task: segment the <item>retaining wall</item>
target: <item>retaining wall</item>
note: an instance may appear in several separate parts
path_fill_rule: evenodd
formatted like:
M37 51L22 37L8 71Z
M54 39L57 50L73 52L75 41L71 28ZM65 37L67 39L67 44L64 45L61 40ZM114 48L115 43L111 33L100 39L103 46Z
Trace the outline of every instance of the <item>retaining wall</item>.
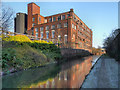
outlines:
M81 49L77 49L65 48L61 48L61 53L64 58L67 58L80 57L92 55L91 53L85 50Z

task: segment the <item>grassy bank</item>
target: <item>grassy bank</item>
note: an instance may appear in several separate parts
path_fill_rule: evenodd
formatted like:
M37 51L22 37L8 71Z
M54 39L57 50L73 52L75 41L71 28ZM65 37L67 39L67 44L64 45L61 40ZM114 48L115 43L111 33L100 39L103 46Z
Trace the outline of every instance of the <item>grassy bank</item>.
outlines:
M26 69L33 67L42 66L53 62L60 59L61 58L60 49L51 42L41 41L33 41L29 40L29 38L25 36L11 36L7 37L8 38L3 37L2 46L2 64L3 72L7 74L7 73L14 72L19 70Z

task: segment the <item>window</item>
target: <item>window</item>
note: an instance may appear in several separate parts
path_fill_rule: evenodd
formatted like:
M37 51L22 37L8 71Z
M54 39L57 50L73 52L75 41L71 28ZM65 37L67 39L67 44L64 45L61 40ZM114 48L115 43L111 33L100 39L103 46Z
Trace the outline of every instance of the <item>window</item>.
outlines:
M64 23L64 27L67 27L67 23Z
M70 15L71 14L67 14L67 19Z
M57 28L61 28L61 24L57 24Z
M81 25L82 25L81 21L80 24Z
M54 38L55 34L55 30L52 30L52 38Z
M43 27L40 27L40 31L43 31Z
M35 17L34 18L33 16L32 21L35 21Z
M64 42L67 43L67 35L64 35Z
M34 24L33 22L32 27L34 27L35 23Z
M76 31L76 24L74 28L75 28Z
M52 22L52 18L53 17L49 18L49 22Z
M49 30L49 26L46 26L46 30Z
M58 35L58 41L61 41L61 37L62 36Z
M47 19L45 19L44 22L47 23Z
M74 28L74 24L72 24L72 28Z
M65 20L65 15L62 15L62 20Z
M43 32L41 32L41 38L43 38Z
M38 33L36 33L36 37L38 37Z
M55 29L55 25L53 25L52 24L51 29Z
M32 35L34 35L34 30L32 30Z
M61 20L61 16L58 16L58 21Z
M35 32L38 32L38 28L35 28Z
M56 21L56 17L53 17L53 21Z
M46 39L50 38L49 37L49 31L46 31Z
M77 20L75 16L75 14L73 17L75 21Z
M37 38L38 36L38 28L35 28L36 36Z
M39 17L39 21L41 21L41 17Z

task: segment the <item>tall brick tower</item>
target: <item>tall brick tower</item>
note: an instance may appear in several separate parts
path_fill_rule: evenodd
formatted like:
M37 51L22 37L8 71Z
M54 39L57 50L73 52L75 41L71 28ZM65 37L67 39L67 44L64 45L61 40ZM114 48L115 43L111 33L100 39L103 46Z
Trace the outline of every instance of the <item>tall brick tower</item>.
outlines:
M27 30L30 30L32 28L32 24L33 20L31 19L33 19L33 15L37 15L36 14L40 15L40 7L34 3L32 2L33 3L29 3L28 6L28 20L27 18L28 21Z

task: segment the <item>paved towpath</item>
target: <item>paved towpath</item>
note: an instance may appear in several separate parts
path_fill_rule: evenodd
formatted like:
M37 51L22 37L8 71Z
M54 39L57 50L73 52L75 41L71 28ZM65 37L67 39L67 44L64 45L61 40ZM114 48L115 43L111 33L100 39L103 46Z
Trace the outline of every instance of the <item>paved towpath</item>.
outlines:
M89 74L86 78L81 88L81 89L84 88L118 88L118 86L120 83L118 85L118 78L119 80L118 75L118 65L120 68L120 64L116 61L114 61L116 60L105 56L102 56L97 62Z

